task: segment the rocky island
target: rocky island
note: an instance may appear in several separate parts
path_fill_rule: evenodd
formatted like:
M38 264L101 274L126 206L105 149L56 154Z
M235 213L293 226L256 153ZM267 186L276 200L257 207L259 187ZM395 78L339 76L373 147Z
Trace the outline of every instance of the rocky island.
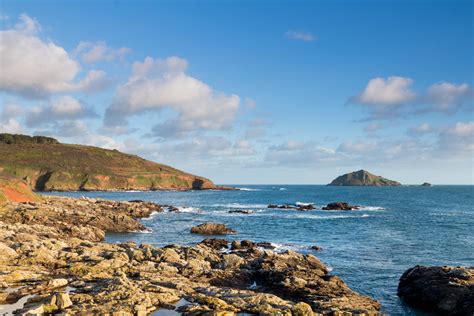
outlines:
M68 144L64 144L51 137L8 134L0 134L0 171L5 171L19 178L24 179L30 188L37 191L54 191L98 190L103 191L126 190L159 190L172 189L176 190L205 189L219 189L211 180L190 174L165 165L146 160L137 156L123 153L118 151L89 146Z
M142 201L120 202L95 199L39 196L30 191L26 183L20 180L10 187L11 178L3 175L0 190L4 198L0 208L0 306L22 301L15 313L33 315L90 313L94 314L147 315L158 309L175 309L178 302L178 311L186 315L234 315L241 312L265 315L313 315L313 312L336 315L379 315L380 305L377 301L352 291L339 277L330 274L328 268L313 255L289 251L277 253L269 249L267 243L233 242L231 248L225 239L207 239L192 248L173 245L162 248L132 243L111 244L103 242L106 232L126 232L147 230L138 219L165 210L161 205Z
M361 170L349 173L348 173L338 177L331 182L328 186L398 186L402 185L399 182L387 179L383 177L375 175L365 170Z

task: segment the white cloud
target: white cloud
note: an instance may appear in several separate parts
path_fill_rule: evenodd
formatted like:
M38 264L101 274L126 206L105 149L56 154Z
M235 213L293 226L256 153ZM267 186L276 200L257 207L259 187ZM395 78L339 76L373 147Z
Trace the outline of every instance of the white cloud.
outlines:
M74 82L80 71L80 64L71 58L65 49L48 40L41 39L38 34L41 28L38 22L26 15L21 15L19 21L14 28L0 31L0 91L14 93L31 98L38 98L45 97L53 93L71 91L93 91L94 86L104 82L104 72L91 71L81 82Z
M113 103L107 110L104 122L106 126L123 125L128 116L149 111L158 111L164 109L170 109L177 113L177 116L159 124L154 130L158 134L168 128L173 128L177 132L185 133L198 130L220 130L230 127L239 109L240 98L236 95L227 95L214 91L211 87L199 80L186 74L187 61L177 57L172 57L165 59L154 59L148 56L144 61L134 63L132 74L127 83L119 87Z
M22 133L23 131L23 129L21 125L16 119L10 118L9 119L0 121L0 132L3 133L11 133L15 134Z
M55 123L60 120L74 120L80 118L97 116L94 112L86 107L82 102L70 96L63 96L52 99L47 105L34 107L28 110L26 116L26 122L29 127L37 126L41 126Z
M353 98L353 101L358 102L357 103L373 107L377 111L385 111L387 107L400 105L415 99L416 94L410 90L413 80L409 78L395 76L391 76L386 79L382 78L375 78L370 80L364 90L357 96Z
M130 53L130 49L126 47L117 48L113 48L109 46L103 41L95 42L81 41L73 53L76 56L80 56L83 61L87 63L93 63L101 61L112 61L118 59L123 59L126 54Z
M457 85L452 83L446 82L441 82L431 85L428 89L427 94L427 98L434 106L432 110L447 112L454 111L466 101L472 98L473 92L467 83Z
M308 42L312 42L312 41L316 40L316 38L312 33L304 31L290 30L286 32L285 35L288 39L297 40Z

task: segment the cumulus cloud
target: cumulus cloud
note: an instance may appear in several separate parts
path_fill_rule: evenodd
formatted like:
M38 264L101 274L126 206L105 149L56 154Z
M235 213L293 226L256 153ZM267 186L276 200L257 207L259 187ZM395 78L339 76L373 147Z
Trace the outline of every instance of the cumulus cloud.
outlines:
M115 48L108 46L104 41L93 42L85 41L81 41L73 53L75 56L79 56L86 63L93 63L101 61L108 61L108 62L119 59L123 59L126 54L130 53L130 49L126 47Z
M472 88L466 83L457 85L453 83L446 82L442 82L431 85L425 92L420 93L416 93L411 90L413 80L409 78L393 76L386 79L382 78L375 78L370 80L365 89L356 96L350 98L349 102L361 105L367 107L370 111L370 119L382 119L396 116L414 114L420 114L428 112L435 112L452 113L460 109L471 101L474 94Z
M446 82L441 82L432 85L428 88L427 95L427 100L433 104L432 110L444 112L452 112L456 110L461 106L471 99L473 95L473 91L467 83L457 85L452 83Z
M159 111L165 109L170 109L178 115L154 127L155 136L162 136L167 129L172 128L175 134L179 132L186 133L198 130L220 130L230 127L239 109L240 99L237 95L228 95L213 90L210 86L186 73L188 65L187 61L178 57L171 57L164 59L155 59L148 57L142 62L137 62L133 64L132 74L127 83L119 87L112 105L107 109L104 120L105 125L111 127L124 124L128 116L150 111Z
M80 66L78 62L71 58L65 49L48 40L43 40L39 35L41 28L36 20L26 15L21 15L18 22L13 28L0 31L0 69L0 91L13 93L30 98L42 98L54 93L70 91L93 91L98 86L103 86L105 73L98 71L92 71L81 81L77 82L77 77L80 72Z
M315 40L316 40L316 38L312 33L304 31L292 30L290 30L285 33L285 36L289 39L293 40L297 40L307 42L311 42Z
M350 99L351 102L360 104L369 107L375 116L385 116L397 111L399 106L412 101L416 98L416 94L410 89L413 82L413 79L396 76L391 76L386 79L384 78L375 78L370 80L364 90L356 96Z
M73 120L86 117L93 117L97 115L82 102L70 96L63 96L52 99L47 105L34 107L28 110L26 116L26 123L29 127L40 126L55 123L62 120Z

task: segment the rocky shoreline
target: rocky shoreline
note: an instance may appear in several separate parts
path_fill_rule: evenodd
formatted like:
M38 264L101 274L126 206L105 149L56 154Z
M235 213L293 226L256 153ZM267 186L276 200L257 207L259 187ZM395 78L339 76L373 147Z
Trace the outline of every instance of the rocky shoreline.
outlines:
M239 312L266 315L379 315L380 304L375 300L352 291L340 278L331 274L323 263L311 254L301 254L291 251L276 254L267 243L256 244L249 241L233 241L231 248L225 239L207 239L192 248L173 245L161 248L133 243L110 244L103 241L106 232L125 232L147 230L138 219L147 217L168 207L143 201L121 202L81 198L44 197L42 201L22 203L9 202L0 209L0 249L3 254L0 258L0 305L16 303L21 297L27 301L16 314L40 315L46 313L67 315L82 314L147 315L158 309L174 309L179 301L179 312L186 315L234 315Z

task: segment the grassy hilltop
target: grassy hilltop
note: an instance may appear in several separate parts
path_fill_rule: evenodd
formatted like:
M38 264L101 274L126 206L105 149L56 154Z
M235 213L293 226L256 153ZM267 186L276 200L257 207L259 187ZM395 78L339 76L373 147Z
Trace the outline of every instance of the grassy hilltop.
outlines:
M136 156L123 153L118 151L89 146L58 143L56 139L47 137L5 134L0 134L0 172L7 173L22 179L34 190L41 191L61 190L65 191L72 190L149 190L172 189L184 190L189 189L210 189L215 187L212 181L205 178L193 175L162 164L155 163Z

